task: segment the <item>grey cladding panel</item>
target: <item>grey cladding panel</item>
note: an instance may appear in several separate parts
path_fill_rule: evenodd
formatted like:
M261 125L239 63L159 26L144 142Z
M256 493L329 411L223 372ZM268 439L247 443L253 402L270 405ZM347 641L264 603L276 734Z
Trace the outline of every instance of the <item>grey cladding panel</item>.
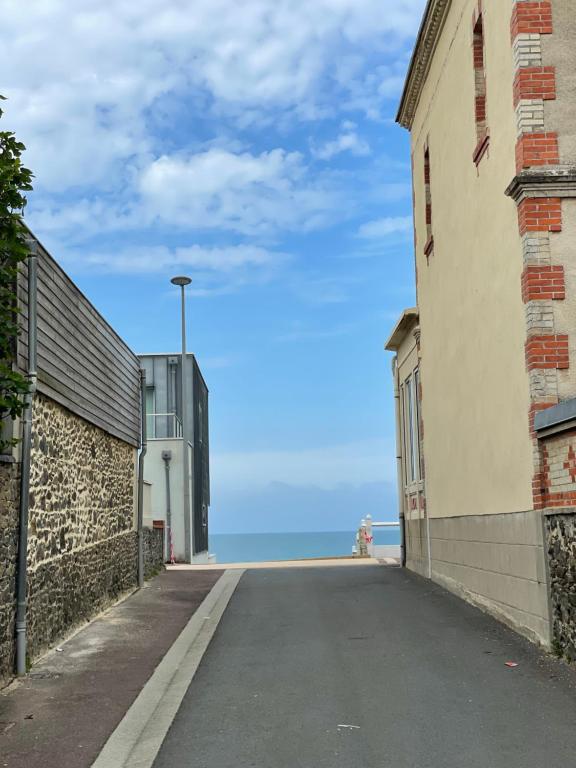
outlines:
M38 390L83 418L108 432L135 446L139 444L140 416L139 360L102 317L47 252L40 248L38 258ZM27 341L27 268L24 264L19 287L22 333L18 342L18 367L26 371Z

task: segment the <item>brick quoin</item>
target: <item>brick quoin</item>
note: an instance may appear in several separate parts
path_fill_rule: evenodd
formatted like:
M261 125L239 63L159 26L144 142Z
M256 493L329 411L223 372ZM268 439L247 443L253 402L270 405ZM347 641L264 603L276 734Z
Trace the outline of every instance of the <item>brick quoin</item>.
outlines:
M556 99L556 86L555 67L551 66L545 67L522 67L517 71L514 82L514 103L516 107L522 99L535 99L552 100Z
M534 438L536 437L536 433L534 428L535 420L535 415L539 412L547 409L559 403L557 398L552 399L548 399L543 402L535 402L531 403L529 413L529 428L530 436Z
M531 301L542 300L565 300L565 275L563 266L529 266L525 268L522 277L522 295L524 303Z
M475 99L475 107L476 123L485 123L487 115L486 106L486 95L477 95Z
M527 198L518 205L519 229L521 235L531 232L558 232L562 231L562 207L560 198Z
M533 500L535 509L545 509L549 492L550 480L549 471L549 456L545 445L541 445L540 450L540 471L535 473L533 477L532 486Z
M476 29L475 31L473 43L474 69L484 69L484 43L482 34L482 30L481 25L476 32Z
M511 22L511 36L513 42L519 34L551 34L553 31L552 11L551 2L548 1L544 2L517 2L514 7Z
M544 133L527 133L520 137L516 146L516 168L518 173L524 169L535 166L550 165L557 165L560 163L559 154L558 137L557 133L549 132Z
M569 369L569 356L568 335L563 334L557 335L552 334L550 335L539 335L529 337L525 346L526 360L526 364L529 371L537 369Z

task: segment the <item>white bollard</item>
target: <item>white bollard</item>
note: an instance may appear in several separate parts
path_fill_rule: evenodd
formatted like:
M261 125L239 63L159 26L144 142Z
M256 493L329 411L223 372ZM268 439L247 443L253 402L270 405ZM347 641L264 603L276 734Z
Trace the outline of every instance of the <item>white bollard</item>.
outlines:
M367 554L372 557L374 552L373 534L372 521L372 515L368 514L365 521L366 535Z

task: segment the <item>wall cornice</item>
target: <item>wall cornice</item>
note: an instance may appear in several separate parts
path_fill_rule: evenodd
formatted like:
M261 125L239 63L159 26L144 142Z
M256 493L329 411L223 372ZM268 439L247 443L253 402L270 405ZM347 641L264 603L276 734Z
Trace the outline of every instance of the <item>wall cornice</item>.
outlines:
M576 166L557 166L544 169L526 170L522 172L514 178L504 193L518 203L528 198L576 198Z
M398 113L396 119L398 123L409 130L411 130L415 114L437 44L441 34L452 0L428 0L428 2L421 25L410 64Z

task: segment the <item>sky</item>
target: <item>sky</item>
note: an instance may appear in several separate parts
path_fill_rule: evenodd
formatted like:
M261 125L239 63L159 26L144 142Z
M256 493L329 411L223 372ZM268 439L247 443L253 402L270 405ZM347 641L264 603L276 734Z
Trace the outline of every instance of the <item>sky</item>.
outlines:
M391 357L382 347L401 311L415 303L412 235L409 136L394 119L425 0L61 0L0 0L0 92L8 98L1 124L27 145L25 160L36 176L25 217L37 236L136 353L178 351L180 344L178 291L168 279L183 272L193 277L188 306L189 347L196 353L210 390L212 532L353 530L365 513L383 521L396 518L394 426Z

